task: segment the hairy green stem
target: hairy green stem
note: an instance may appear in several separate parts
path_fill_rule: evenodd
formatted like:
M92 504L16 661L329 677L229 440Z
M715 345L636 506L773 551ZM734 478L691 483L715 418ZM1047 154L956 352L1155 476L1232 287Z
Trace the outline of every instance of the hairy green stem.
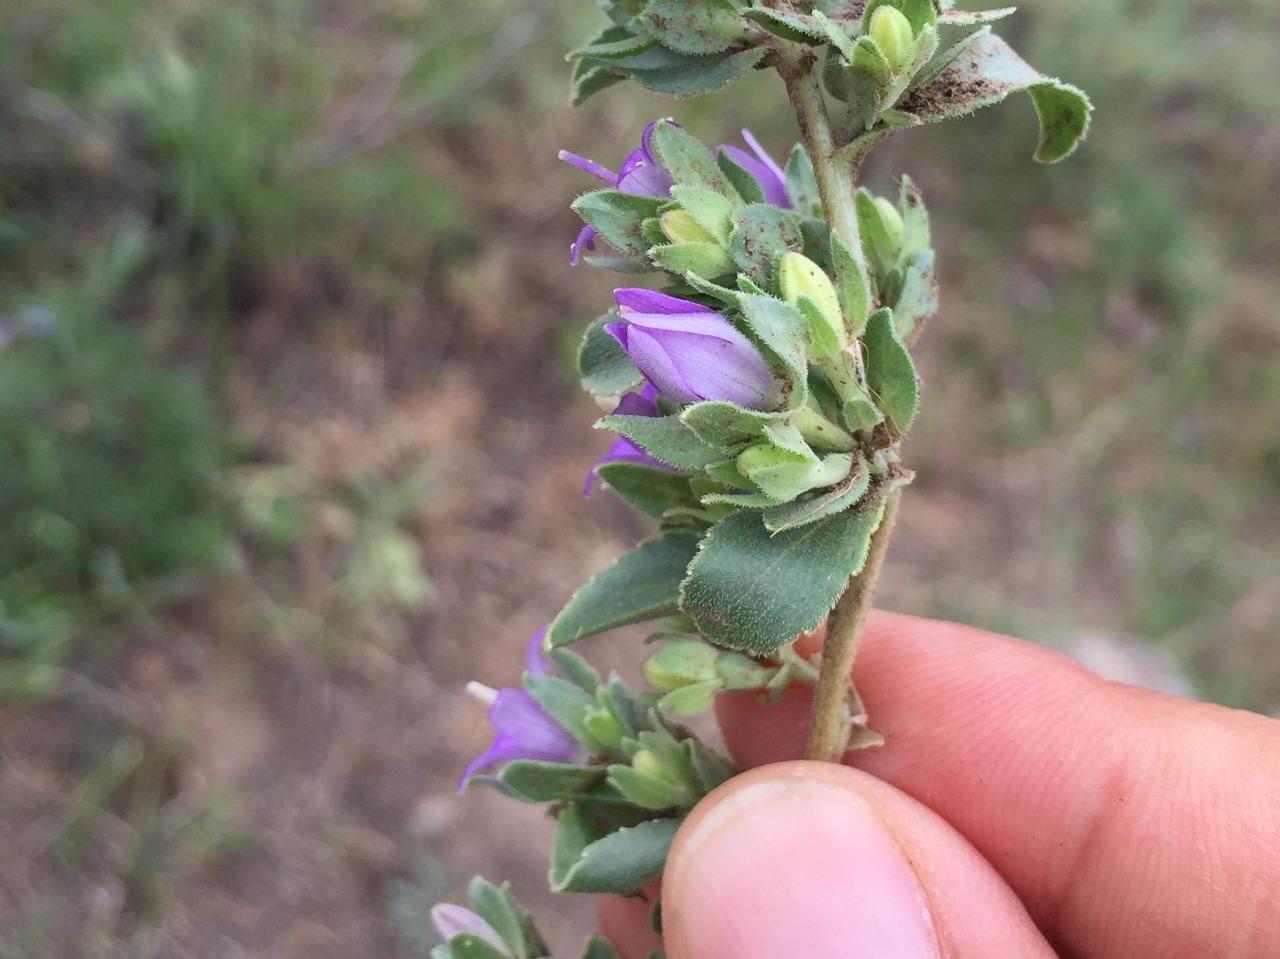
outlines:
M859 163L839 159L840 147L836 143L823 91L813 63L812 53L787 62L782 72L789 98L796 113L801 135L814 168L824 213L830 229L844 241L865 281L867 269L861 242L855 203L855 184Z
M853 725L865 723L865 710L849 676L872 604L875 588L884 562L895 521L901 490L895 489L887 496L883 517L872 538L866 561L860 573L852 579L828 618L827 633L821 656L820 670L811 720L808 758L838 763L848 747Z
M887 497L883 518L872 539L862 572L852 579L829 616L810 728L809 758L837 763L847 748L853 724L865 722L865 712L849 675L867 618L896 517L901 490L896 489ZM830 230L844 241L865 284L867 269L861 242L855 202L856 179L862 154L851 157L836 142L824 94L809 52L786 59L780 68L818 184L822 205Z

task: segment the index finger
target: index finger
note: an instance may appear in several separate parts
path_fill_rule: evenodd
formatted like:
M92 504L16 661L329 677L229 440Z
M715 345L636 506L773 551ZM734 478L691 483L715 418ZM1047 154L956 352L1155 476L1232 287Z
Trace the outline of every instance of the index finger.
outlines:
M968 839L1001 873L1063 955L1121 959L1280 955L1280 810L1274 796L1280 780L1280 723L1256 715L1178 699L1104 681L1056 653L972 628L879 612L870 621L854 674L874 727L886 736L886 746L850 754L845 759L929 805ZM778 706L762 706L753 695L722 697L717 709L729 748L744 767L803 757L811 696L806 688L794 688Z

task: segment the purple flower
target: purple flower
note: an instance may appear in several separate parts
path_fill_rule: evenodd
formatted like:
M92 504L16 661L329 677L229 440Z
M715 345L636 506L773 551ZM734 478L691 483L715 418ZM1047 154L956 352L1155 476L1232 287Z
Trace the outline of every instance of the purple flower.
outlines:
M468 933L479 937L503 952L507 952L507 946L494 928L474 911L455 904L444 903L434 906L431 910L431 919L443 941L447 943L456 935Z
M459 791L465 788L468 780L479 770L515 760L537 760L561 763L575 763L583 758L584 750L576 740L548 714L527 691L517 688L502 688L493 698L488 717L497 734L490 746L468 766L459 782ZM541 657L541 647L547 631L546 626L534 634L526 650L526 667L529 674L537 676L547 675L549 669Z
M559 158L598 178L621 192L637 195L662 198L668 197L674 182L670 174L655 156L651 146L652 134L658 120L648 124L643 131L640 148L632 152L624 162L616 174L591 160L566 151L560 151ZM571 250L571 263L577 264L583 250L593 250L595 238L599 232L588 223L582 229Z
M792 204L787 191L784 172L772 158L768 155L750 132L745 129L741 131L744 140L754 153L754 157L737 147L730 145L722 145L717 148L754 177L761 187L768 204L784 209L790 209Z
M619 437L600 460L589 471L584 486L584 496L589 496L599 478L596 472L600 466L613 462L624 462L664 469L671 469L668 465L662 462L625 437ZM624 394L612 415L624 415L654 417L659 415L656 405L657 391L652 384L646 383L641 392Z
M776 403L779 397L769 366L753 344L716 311L696 303L644 289L629 288L614 291L623 322L608 324L604 328L616 338L638 369L660 394L681 405L708 400L724 400L749 409L764 409Z

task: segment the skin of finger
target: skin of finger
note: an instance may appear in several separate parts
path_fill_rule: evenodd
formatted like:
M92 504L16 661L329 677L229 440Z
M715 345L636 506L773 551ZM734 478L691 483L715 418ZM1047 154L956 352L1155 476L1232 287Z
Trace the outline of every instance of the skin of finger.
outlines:
M1062 955L1107 959L1280 956L1280 805L1274 799L1280 776L1280 723L1255 715L1155 694L1101 680L1057 654L1017 641L950 624L878 612L870 623L854 673L873 725L888 738L885 746L850 754L845 759L920 800L957 828L1000 872ZM811 696L800 688L775 707L763 707L752 697L724 697L717 707L727 744L745 767L803 755Z
M650 921L653 904L661 889L660 883L654 883L644 887L645 898L608 895L596 897L597 915L602 933L613 943L621 959L646 959L653 952L662 948L662 939L653 931Z
M1052 959L1054 954L1016 897L986 861L957 832L928 809L892 787L860 771L832 764L802 761L778 764L750 771L718 789L696 807L679 831L668 860L662 907L669 959L739 959L742 915L766 916L782 912L777 921L784 922L788 897L811 895L802 889L779 888L765 862L752 882L740 884L731 909L722 914L688 911L685 887L691 859L697 856L697 837L700 825L755 784L767 782L804 789L817 782L849 791L868 805L894 841L921 886L943 959ZM827 851L803 840L811 833L807 822L779 820L777 828L784 838L789 830L797 836L792 864L780 871L806 873L805 859L812 858L812 873L824 873Z

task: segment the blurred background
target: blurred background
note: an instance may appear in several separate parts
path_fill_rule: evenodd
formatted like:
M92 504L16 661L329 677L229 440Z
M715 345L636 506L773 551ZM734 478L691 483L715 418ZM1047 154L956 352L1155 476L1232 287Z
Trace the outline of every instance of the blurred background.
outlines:
M458 800L455 778L488 739L482 710L461 692L466 678L511 685L525 640L584 579L648 529L605 492L582 502L582 476L609 444L570 370L578 330L608 302L615 276L567 265L577 221L566 205L591 183L555 158L562 147L616 168L649 118L672 114L710 142L729 142L747 125L780 157L797 137L778 84L764 74L690 105L615 87L578 111L567 109L564 53L602 20L587 0L0 0L0 957L424 957L433 941L425 912L477 871L513 882L558 938L586 928L586 904L546 901L544 819L481 791ZM895 138L874 156L867 182L882 193L908 171L929 201L943 272L943 308L920 345L927 392L906 456L915 470L881 595L882 606L1000 629L1121 668L1152 669L1210 699L1269 713L1280 707L1280 9L1273 0L1031 0L1001 31L1037 68L1088 88L1099 110L1080 154L1054 168L1031 164L1037 124L1026 97L964 122Z

